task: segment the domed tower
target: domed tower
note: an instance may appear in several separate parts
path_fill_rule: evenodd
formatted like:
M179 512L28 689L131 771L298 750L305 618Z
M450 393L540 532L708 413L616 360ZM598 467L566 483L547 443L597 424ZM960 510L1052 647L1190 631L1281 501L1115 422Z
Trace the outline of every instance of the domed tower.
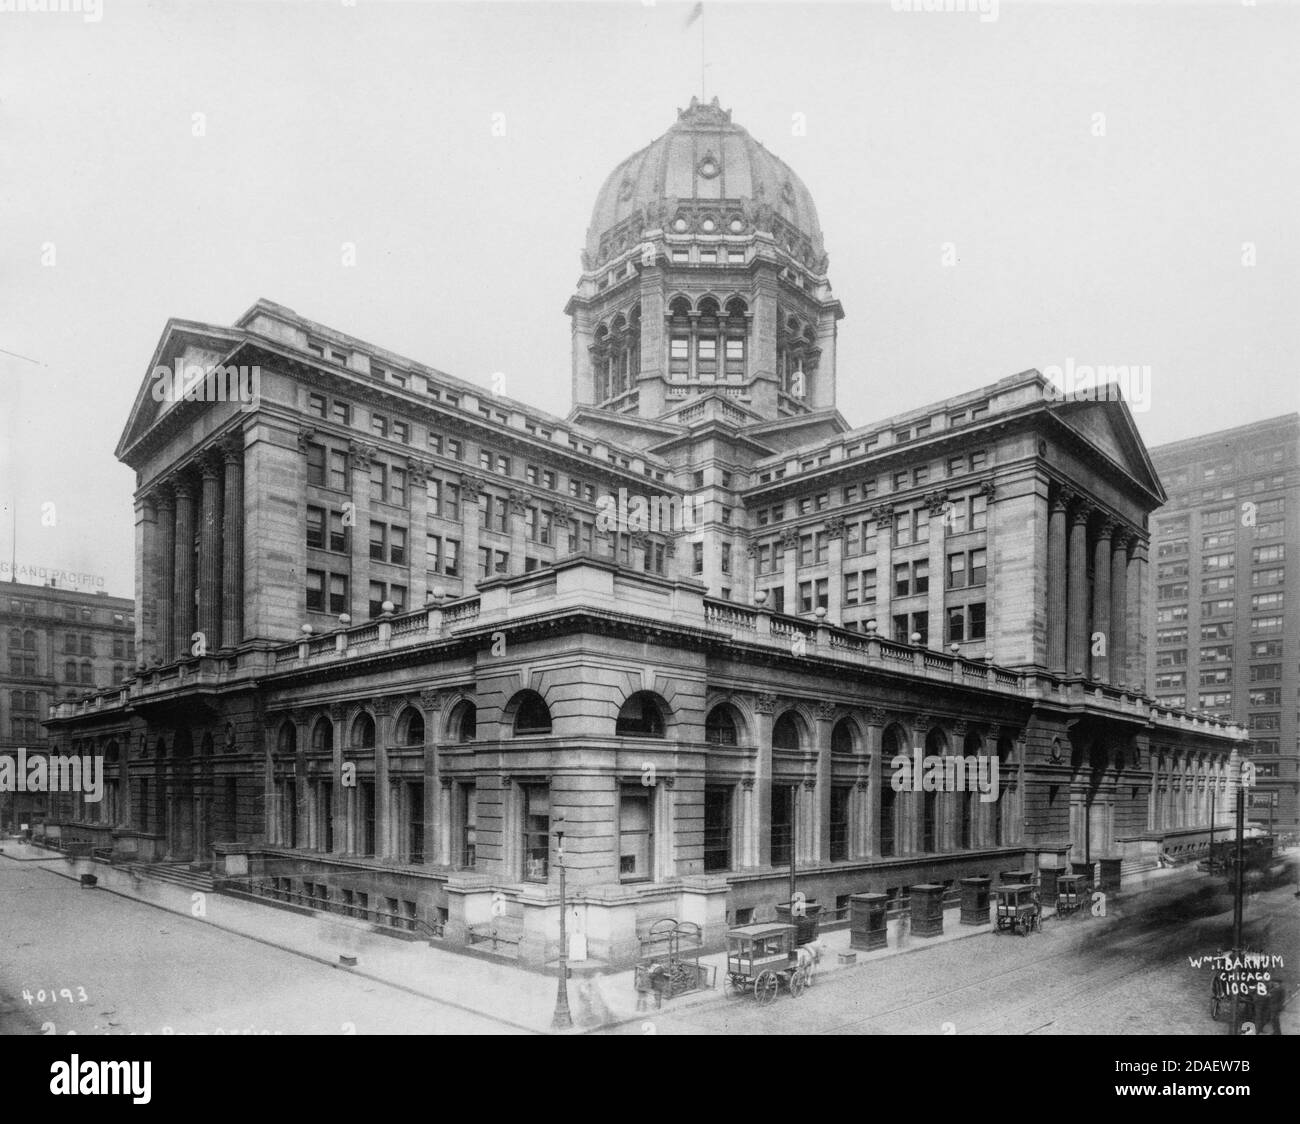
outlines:
M666 416L701 394L718 391L763 421L834 409L836 324L844 313L827 280L827 257L813 199L798 175L731 120L716 98L707 106L694 99L665 134L618 165L599 191L582 258L584 273L565 310L572 318L574 406L651 419Z

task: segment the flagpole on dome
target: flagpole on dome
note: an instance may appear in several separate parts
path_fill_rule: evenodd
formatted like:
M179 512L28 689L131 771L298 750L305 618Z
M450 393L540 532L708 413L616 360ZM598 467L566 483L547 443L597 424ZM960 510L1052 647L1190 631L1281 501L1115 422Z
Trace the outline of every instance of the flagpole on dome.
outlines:
M702 104L706 101L706 93L705 72L706 68L705 57L704 24L704 7L702 2L697 2L690 11L683 26L684 30L689 28L698 21L700 38L700 100Z

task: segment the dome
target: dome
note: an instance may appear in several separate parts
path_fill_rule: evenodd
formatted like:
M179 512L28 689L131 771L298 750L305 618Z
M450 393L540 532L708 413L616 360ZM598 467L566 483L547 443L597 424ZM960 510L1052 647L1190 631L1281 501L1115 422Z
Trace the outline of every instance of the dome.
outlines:
M642 230L662 227L670 233L747 234L759 229L771 233L785 250L820 273L825 267L822 234L810 191L788 165L770 153L745 130L732 122L730 110L722 110L716 97L707 106L694 98L664 135L620 163L607 178L596 199L583 262L591 270L639 242Z

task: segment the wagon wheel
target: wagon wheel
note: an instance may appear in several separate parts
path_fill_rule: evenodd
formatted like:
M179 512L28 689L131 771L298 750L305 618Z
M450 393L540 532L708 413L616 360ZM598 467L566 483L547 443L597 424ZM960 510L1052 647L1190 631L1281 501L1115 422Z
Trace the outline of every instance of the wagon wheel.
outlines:
M769 1005L775 1000L779 987L779 981L775 972L768 969L760 972L755 979L753 987L756 1000L763 1005Z
M1027 914L1019 919L1019 932L1022 937L1028 937L1032 921Z
M789 974L788 981L788 988L792 997L797 999L803 992L807 984L806 978L802 969L795 969Z
M728 987L730 995L737 996L742 995L748 990L749 982L746 977L733 974L728 974Z

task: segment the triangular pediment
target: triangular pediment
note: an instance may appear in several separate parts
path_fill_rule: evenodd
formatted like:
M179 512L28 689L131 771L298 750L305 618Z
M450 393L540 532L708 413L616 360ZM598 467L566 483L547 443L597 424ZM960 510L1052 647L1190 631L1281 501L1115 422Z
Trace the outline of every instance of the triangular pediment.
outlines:
M125 427L116 449L116 457L125 460L130 450L176 407L177 403L164 388L163 380L177 372L196 368L209 369L223 362L246 337L241 330L175 319L168 322L148 365Z
M1096 400L1058 402L1054 406L1057 416L1098 454L1104 456L1118 466L1163 504L1167 498L1147 449L1138 431L1127 402L1117 397L1102 397Z

